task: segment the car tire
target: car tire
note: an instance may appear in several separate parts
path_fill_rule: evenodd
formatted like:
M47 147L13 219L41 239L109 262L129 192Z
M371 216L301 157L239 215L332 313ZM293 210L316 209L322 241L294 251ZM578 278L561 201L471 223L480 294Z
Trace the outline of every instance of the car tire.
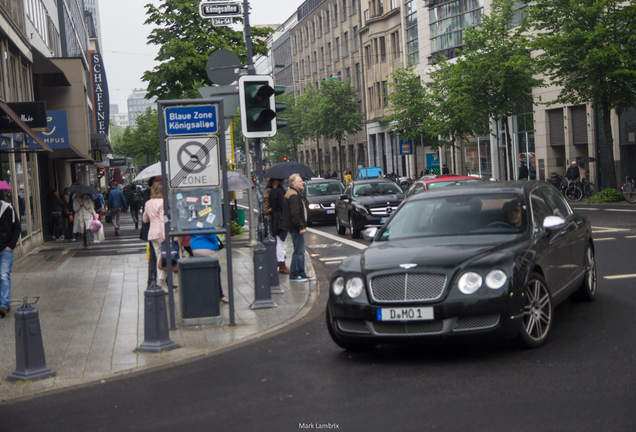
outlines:
M350 216L349 223L350 227L351 235L352 238L356 239L360 238L360 234L361 230L355 230L354 227L354 223L353 216Z
M337 214L336 215L336 226L337 234L342 235L344 235L346 231L346 228L342 226L341 227L340 220Z
M587 245L584 261L585 273L584 279L581 285L569 298L575 302L587 302L592 301L595 299L597 287L597 283L596 264L594 250L591 244Z
M327 306L325 314L328 331L334 343L340 347L347 350L354 351L366 351L371 350L377 346L377 343L371 342L352 342L343 340L338 337L335 332L333 328L332 319L329 310Z
M553 322L554 308L551 295L546 281L539 273L532 273L524 289L524 310L522 326L516 340L525 348L536 348L542 346L546 341L549 335Z

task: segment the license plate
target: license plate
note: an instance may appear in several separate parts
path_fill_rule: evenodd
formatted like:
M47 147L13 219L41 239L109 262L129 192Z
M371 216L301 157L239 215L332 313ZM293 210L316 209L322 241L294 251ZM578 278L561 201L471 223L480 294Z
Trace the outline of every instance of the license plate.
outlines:
M409 321L430 320L434 320L434 314L433 307L404 307L400 308L383 308L377 309L377 321Z
M335 214L335 210L328 210L327 209L326 214Z
M381 218L380 221L380 223L384 223L385 222L385 218Z

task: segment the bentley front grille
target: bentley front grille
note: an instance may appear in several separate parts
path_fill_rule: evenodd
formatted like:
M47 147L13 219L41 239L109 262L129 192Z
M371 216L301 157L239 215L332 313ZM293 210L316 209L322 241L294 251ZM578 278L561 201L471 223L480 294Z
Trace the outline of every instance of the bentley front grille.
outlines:
M376 333L382 335L411 335L434 334L438 334L442 332L443 328L443 320L437 320L435 321L418 321L402 323L404 322L374 322L373 325Z
M466 316L458 317L453 330L454 332L477 330L492 328L498 325L500 321L500 313L494 313L493 314Z
M442 274L414 273L399 273L395 274L383 275L371 278L370 285L373 299L379 302L429 301L433 301L438 299L442 296L446 282L446 276Z

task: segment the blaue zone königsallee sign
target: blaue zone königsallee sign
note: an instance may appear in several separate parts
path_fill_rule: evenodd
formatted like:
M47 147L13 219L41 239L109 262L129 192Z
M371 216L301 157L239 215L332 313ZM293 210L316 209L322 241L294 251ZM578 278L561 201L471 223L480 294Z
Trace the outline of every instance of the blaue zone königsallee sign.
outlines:
M166 132L167 135L187 135L215 133L218 131L217 114L217 107L214 105L200 105L198 106L185 106L167 107L164 111L165 116Z

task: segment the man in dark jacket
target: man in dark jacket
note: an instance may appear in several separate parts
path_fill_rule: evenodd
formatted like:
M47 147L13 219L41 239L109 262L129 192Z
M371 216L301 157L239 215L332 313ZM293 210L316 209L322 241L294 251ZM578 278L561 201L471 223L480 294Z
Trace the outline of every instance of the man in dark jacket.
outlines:
M301 282L309 280L314 280L315 278L307 275L305 268L305 242L304 235L306 232L306 211L300 194L303 189L305 184L299 174L292 174L289 179L288 183L290 186L284 197L283 204L283 229L287 231L291 234L294 247L290 269L290 281L294 281Z
M580 177L579 169L577 165L576 161L571 161L571 166L567 169L566 174L566 178L570 179L571 180L576 180L578 181Z
M11 205L0 199L0 318L4 318L10 310L10 295L11 283L10 278L14 257L14 249L20 236L21 228L19 217Z
M109 192L108 205L112 223L115 229L115 235L119 237L120 219L120 215L122 211L126 212L128 206L125 197L123 193L120 189L116 188L116 184L111 182L111 188Z

